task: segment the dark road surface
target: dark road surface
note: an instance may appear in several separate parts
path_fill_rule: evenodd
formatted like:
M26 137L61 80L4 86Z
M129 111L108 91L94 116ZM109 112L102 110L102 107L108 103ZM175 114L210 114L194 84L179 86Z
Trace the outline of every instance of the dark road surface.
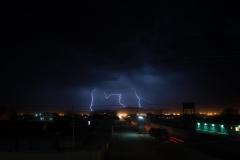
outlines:
M137 126L126 124L122 120L122 130L118 131L114 131L114 133L111 139L109 146L109 159L112 160L145 160L150 159L173 160L203 160L201 159L208 160L217 160L214 158L191 148L184 144L180 144L172 143L168 141L163 142L159 141L152 137L147 134L138 134L138 130Z

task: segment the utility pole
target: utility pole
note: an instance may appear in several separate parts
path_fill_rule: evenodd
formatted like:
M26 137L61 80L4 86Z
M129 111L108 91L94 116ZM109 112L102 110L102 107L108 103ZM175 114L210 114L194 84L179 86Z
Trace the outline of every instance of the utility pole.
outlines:
M73 154L72 152L73 156L72 154L73 158L73 160L75 160L74 147L75 149L74 140L74 108L72 104L72 114L73 112L72 119L72 124L73 138L73 144L72 142L73 146L72 145L73 149Z
M145 129L144 124L145 117L143 115L143 131L145 131L144 127ZM142 131L142 133L144 137L144 133Z
M163 116L162 113L162 109L160 110L161 112L161 121L160 119L161 125L161 131L162 129L162 120Z

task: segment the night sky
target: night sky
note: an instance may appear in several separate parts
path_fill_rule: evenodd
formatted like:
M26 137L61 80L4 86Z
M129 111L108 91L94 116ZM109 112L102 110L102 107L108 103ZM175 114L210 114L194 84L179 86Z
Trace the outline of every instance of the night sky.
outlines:
M152 107L161 108L181 108L183 102L195 102L196 107L216 109L230 107L239 108L240 100L240 46L240 26L238 5L228 1L206 0L196 1L192 0L178 1L150 1L87 0L75 1L60 0L56 1L34 1L30 2L16 1L1 3L1 38L0 71L1 75L0 86L0 107L30 108L66 110L74 105L77 110L88 110L91 103L91 92L96 88L93 94L94 101L92 106L93 110L102 109L117 109L123 107L119 103L119 95L110 96L107 100L104 96L104 90L108 94L121 94L121 103L127 106L138 106L138 100L132 87L141 99L141 107L146 108Z

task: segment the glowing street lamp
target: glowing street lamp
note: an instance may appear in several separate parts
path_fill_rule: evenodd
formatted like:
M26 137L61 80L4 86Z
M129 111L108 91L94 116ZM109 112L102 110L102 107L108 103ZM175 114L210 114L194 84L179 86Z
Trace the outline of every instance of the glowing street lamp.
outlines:
M138 116L138 118L143 120L143 127L144 125L144 117L142 116Z
M143 126L142 126L144 129L144 117L142 116L138 116L138 118L143 120ZM143 130L142 133L143 135Z
M138 116L139 119L145 119L141 116Z

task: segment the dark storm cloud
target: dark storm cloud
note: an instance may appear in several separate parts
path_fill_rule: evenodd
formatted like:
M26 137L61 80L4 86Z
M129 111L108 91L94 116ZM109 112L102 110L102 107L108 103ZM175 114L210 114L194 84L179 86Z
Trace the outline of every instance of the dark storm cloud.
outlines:
M163 103L180 104L185 101L206 102L218 102L223 101L238 102L240 85L238 84L239 78L239 49L238 44L239 26L236 7L228 3L222 3L214 1L169 1L158 3L148 3L141 1L116 2L100 1L83 1L80 5L73 2L59 1L57 3L31 2L32 7L28 7L24 4L13 4L12 9L5 12L9 17L4 19L4 28L1 61L1 85L2 105L29 106L64 106L73 104L77 106L88 106L91 99L90 93L97 86L96 95L98 107L107 104L117 104L117 96L107 102L102 100L103 91L109 89L111 93L123 93L122 100L126 104L138 105L131 88L136 88L138 95L157 104ZM82 93L85 89L89 93Z

